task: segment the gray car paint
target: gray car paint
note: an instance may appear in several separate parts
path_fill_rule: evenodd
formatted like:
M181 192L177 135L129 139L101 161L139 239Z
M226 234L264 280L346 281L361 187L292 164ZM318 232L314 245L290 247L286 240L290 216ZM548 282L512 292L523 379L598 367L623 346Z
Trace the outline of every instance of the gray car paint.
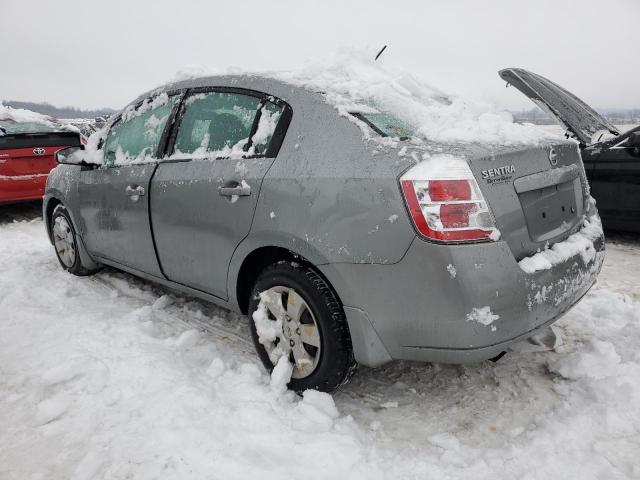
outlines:
M152 92L210 86L240 87L268 93L289 103L294 114L277 159L214 160L210 165L162 160L139 168L151 179L144 199L150 207L150 224L141 209L125 192L129 167L91 168L62 164L49 175L43 210L49 212L51 199L62 202L68 208L88 257L238 311L237 278L245 258L261 247L284 247L321 269L344 303L357 361L365 365L376 366L395 358L457 362L488 359L513 341L554 320L579 299L594 282L602 261L601 254L589 265L562 264L537 275L526 275L515 262L551 242L562 240L579 228L578 220L586 205L584 171L574 143L556 143L560 166L579 165L581 195L575 219L544 241L533 241L528 233L527 219L511 181L529 175L528 184L545 183L544 176L534 177L548 169L549 146L522 148L461 144L384 144L364 137L360 125L341 115L326 102L323 95L268 78L249 76L222 76L183 81ZM491 206L496 223L503 236L501 241L448 246L429 242L417 237L406 211L398 183L399 176L418 161L422 155L442 151L466 157ZM251 187L251 195L232 203L217 194L218 185L244 179ZM517 174L501 183L488 184L482 180L482 170L512 163L517 166ZM487 305L500 317L494 329L467 321L470 310ZM531 303L542 286L548 287L550 301ZM453 264L460 273L453 279L446 268ZM154 260L153 229L159 261ZM400 146L408 147L406 155L400 155Z

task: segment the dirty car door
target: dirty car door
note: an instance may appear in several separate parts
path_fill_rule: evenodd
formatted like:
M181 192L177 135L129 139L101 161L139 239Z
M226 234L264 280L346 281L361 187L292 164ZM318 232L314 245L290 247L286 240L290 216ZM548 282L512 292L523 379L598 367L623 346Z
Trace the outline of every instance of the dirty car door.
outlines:
M167 160L160 162L152 181L150 204L153 230L159 261L163 272L169 280L227 299L226 283L229 262L236 247L249 232L262 180L275 158L272 139L275 131L281 142L283 134L279 122L283 119L284 103L270 101L260 94L229 89L193 90L185 99L172 138L174 154Z
M110 128L103 147L104 164L97 168L83 171L79 183L79 206L82 236L90 253L97 257L143 272L161 277L154 249L149 222L149 183L155 169L159 147L167 121L177 101L177 96L166 97L149 99L136 108L124 113L120 119Z
M555 117L571 135L584 145L593 143L592 139L596 133L605 131L615 135L620 135L619 130L579 98L553 82L541 76L523 69L515 68L502 69L499 74L502 79L519 90L532 100L535 104Z

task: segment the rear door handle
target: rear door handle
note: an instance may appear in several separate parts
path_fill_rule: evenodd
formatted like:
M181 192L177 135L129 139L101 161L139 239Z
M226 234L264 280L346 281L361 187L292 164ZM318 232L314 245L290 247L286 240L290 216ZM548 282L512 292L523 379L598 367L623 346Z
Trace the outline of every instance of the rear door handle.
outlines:
M251 193L251 187L244 182L235 186L229 187L218 187L218 191L221 196L249 196Z
M144 187L140 186L136 186L128 185L125 190L126 194L129 196L141 196L146 194Z

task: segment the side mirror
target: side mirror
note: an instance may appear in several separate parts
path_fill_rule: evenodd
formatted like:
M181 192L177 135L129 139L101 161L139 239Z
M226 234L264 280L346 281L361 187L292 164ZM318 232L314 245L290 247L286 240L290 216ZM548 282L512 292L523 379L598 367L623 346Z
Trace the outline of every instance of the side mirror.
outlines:
M73 146L62 149L56 152L55 155L56 162L59 164L78 165L90 165L85 160L83 152L84 150L84 145L80 145L78 146Z

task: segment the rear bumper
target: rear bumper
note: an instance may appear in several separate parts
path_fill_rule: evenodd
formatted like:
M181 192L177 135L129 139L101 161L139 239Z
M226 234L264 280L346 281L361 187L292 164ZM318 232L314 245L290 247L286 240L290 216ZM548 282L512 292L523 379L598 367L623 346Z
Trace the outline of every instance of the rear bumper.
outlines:
M365 340L353 338L357 359L366 365L375 366L391 359L398 359L452 363L478 362L493 357L515 342L554 322L576 303L593 285L604 261L604 237L593 242L597 253L587 264L579 255L549 269L530 274L525 273L519 266L505 242L497 242L455 246L433 244L416 238L402 260L394 265L334 264L319 267L337 290L345 306L350 325L354 324L358 335L369 326ZM473 312L486 307L498 318L485 326Z
M44 194L48 174L37 174L35 175L7 176L0 176L0 203L12 203L24 201L41 200Z

